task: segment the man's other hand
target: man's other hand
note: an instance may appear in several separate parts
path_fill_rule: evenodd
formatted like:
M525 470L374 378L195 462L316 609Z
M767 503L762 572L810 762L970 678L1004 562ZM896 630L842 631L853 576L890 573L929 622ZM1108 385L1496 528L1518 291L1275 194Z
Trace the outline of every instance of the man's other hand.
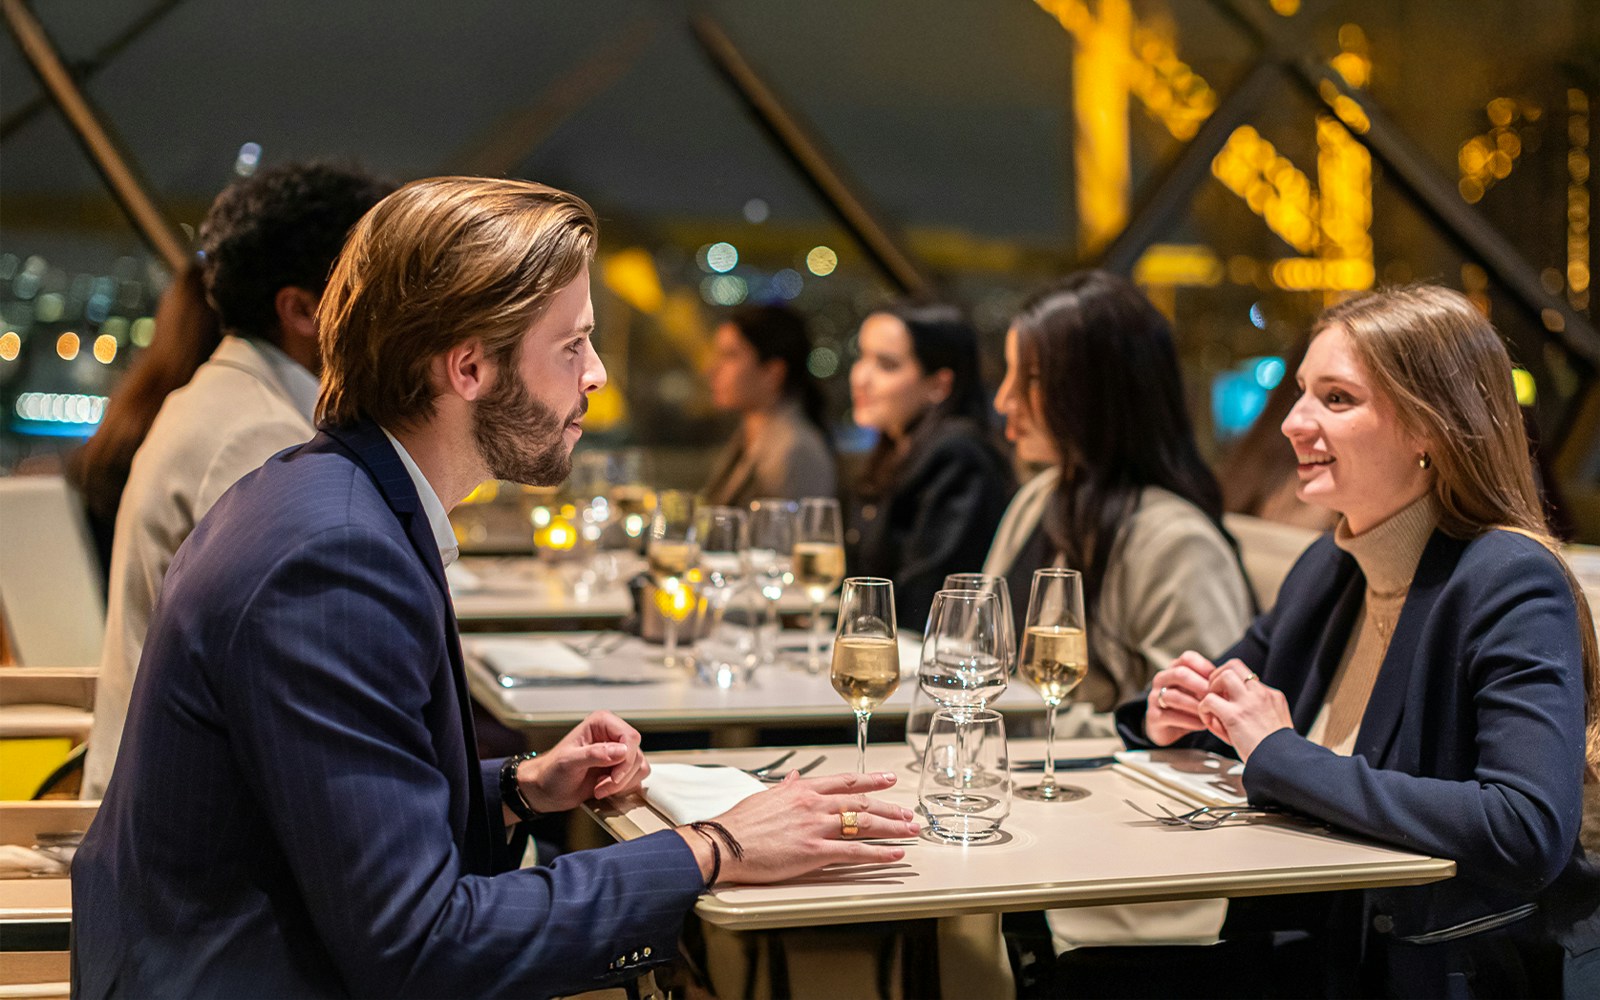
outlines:
M522 763L518 769L518 780L524 797L532 808L540 812L554 812L568 810L591 798L603 798L636 790L650 771L640 748L641 737L638 731L611 712L597 711L589 716L546 753Z

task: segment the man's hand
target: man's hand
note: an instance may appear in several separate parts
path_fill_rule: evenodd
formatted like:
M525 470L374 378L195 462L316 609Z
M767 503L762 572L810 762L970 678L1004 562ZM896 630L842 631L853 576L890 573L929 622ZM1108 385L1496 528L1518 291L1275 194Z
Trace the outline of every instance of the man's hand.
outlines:
M776 786L749 797L715 819L742 845L744 858L736 859L725 843L720 848L722 866L719 881L764 884L791 878L830 864L887 864L902 859L904 847L862 841L915 837L920 829L910 809L870 798L867 794L893 786L897 776L887 772L862 774L851 773L803 779L793 774ZM710 874L710 847L698 832L680 827L678 831L695 852L705 874ZM841 817L843 812L854 812L857 832L847 839Z
M571 809L591 798L603 798L637 789L650 770L640 749L641 738L639 732L609 711L599 711L590 715L547 752L519 765L518 780L524 798L532 808L540 812L556 812Z

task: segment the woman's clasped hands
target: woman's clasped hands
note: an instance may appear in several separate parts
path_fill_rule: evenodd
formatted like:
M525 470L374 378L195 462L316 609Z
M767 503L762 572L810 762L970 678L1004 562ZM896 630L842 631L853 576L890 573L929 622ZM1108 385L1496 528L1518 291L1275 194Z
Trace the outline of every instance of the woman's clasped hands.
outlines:
M1154 676L1147 700L1146 731L1156 745L1166 746L1188 733L1206 730L1234 747L1244 762L1267 735L1293 725L1284 693L1262 682L1241 660L1233 659L1217 666L1195 651L1187 651Z

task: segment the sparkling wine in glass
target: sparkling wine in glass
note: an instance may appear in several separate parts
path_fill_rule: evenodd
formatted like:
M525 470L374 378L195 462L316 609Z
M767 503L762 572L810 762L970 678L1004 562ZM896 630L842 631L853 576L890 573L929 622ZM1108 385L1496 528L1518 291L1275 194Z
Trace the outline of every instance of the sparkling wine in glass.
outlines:
M808 668L813 673L821 671L822 605L844 577L845 565L839 502L832 498L805 498L800 501L792 560L792 570L795 580L804 590L811 605L811 622Z
M1017 790L1016 795L1035 801L1062 802L1085 798L1089 793L1080 787L1055 783L1053 749L1057 709L1063 700L1082 681L1087 672L1087 642L1081 573L1073 570L1046 567L1034 573L1017 675L1041 694L1047 709L1047 722L1044 773L1039 784Z
M659 493L651 521L646 552L650 575L657 588L657 606L664 618L664 663L669 666L677 666L678 626L694 609L693 576L697 573L700 556L695 517L695 503L693 495L683 491L669 490Z
M751 503L749 558L750 571L763 599L763 617L758 629L758 656L762 663L774 662L781 625L779 603L787 586L793 581L792 564L798 508L797 501L774 498L762 498Z
M837 630L832 654L831 679L833 686L854 711L857 724L858 773L864 773L868 723L872 711L898 689L900 673L892 581L886 579L862 577L845 580L840 602Z

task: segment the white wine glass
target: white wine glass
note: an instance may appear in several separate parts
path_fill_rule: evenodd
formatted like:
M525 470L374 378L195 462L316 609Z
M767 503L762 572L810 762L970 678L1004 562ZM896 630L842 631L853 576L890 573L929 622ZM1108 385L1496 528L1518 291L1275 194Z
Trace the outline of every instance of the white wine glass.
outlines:
M1018 666L1018 676L1041 694L1047 709L1046 743L1043 776L1038 785L1017 789L1017 796L1035 801L1064 802L1085 798L1090 792L1080 787L1055 783L1053 747L1057 709L1063 700L1082 681L1087 671L1087 645L1082 576L1077 570L1046 568L1034 572Z
M650 575L657 588L656 603L664 619L664 663L669 666L677 666L678 625L694 608L692 576L698 572L699 550L695 517L695 501L692 494L676 490L665 490L658 494L648 533L647 554Z
M822 605L844 577L845 565L839 502L832 498L805 498L800 501L792 560L794 578L804 589L811 606L811 622L808 669L812 674L821 671Z
M868 723L872 711L898 689L900 673L892 581L885 579L864 577L845 579L840 601L837 630L832 653L831 680L834 687L854 711L857 724L858 773L864 773Z
M796 501L776 498L763 498L752 502L750 516L749 566L763 599L763 617L758 629L758 657L764 664L776 660L777 643L781 629L779 603L787 586L793 579L792 562L799 505Z

